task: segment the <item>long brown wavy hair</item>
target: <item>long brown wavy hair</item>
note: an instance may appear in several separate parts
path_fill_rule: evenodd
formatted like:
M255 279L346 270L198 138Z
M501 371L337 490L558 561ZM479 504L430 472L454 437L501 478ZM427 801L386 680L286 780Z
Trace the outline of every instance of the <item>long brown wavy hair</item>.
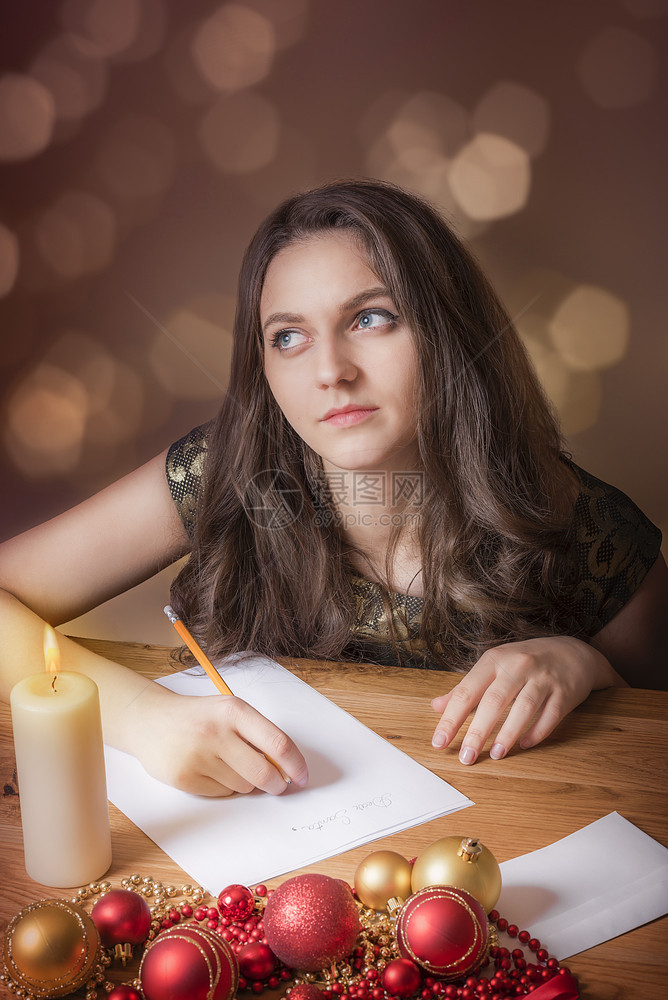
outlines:
M337 229L351 233L366 251L369 265L386 287L414 337L417 354L418 447L425 483L419 527L424 603L419 639L430 665L465 670L489 647L501 642L574 631L565 598L571 586L569 533L577 487L564 456L558 425L512 323L473 256L431 206L397 187L371 180L337 182L286 200L260 227L246 251L240 272L230 387L209 435L205 476L198 507L191 557L172 585L172 602L212 657L250 648L268 655L338 658L355 654L350 634L357 616L348 545L334 518L322 518L322 490L317 489L320 460L296 434L275 402L264 375L259 301L268 264L281 249Z

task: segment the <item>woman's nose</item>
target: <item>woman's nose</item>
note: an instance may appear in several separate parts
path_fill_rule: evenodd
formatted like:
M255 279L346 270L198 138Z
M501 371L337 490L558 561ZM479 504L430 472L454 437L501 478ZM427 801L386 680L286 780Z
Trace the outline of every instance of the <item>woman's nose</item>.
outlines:
M345 382L353 381L357 375L357 368L351 356L349 347L337 337L326 337L321 340L317 349L317 364L316 377L318 386L324 389Z

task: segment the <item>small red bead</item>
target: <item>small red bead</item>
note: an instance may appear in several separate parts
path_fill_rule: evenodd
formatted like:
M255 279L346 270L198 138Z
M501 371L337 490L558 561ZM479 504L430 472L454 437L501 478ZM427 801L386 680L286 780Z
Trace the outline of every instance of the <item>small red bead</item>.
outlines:
M255 888L255 894L259 897L265 897L267 894L267 889L266 885L262 884L258 884Z
M525 930L521 930L518 934L518 938L521 943L526 944L530 941L531 936L529 931Z
M528 944L531 951L537 952L541 946L541 942L536 938L531 938Z
M549 953L545 948L540 948L537 952L537 958L542 962L546 962L549 958Z
M559 970L559 974L562 975L571 975L570 969L569 968L564 966L560 966Z
M496 922L499 930L503 932L507 930L508 924L507 919L503 917L499 917Z
M179 910L173 908L169 910L168 915L169 919L174 923L178 923L181 918L181 914Z
M248 988L248 984L247 980L243 977L239 976L238 987L239 992Z
M216 919L210 919L206 921L206 926L211 929L214 930L217 928L218 924L218 920Z
M181 912L184 917L188 918L193 915L193 909L189 904L185 903L181 905Z
M498 920L500 915L498 910L494 909L492 909L489 914L489 920L493 922L499 921Z
M264 989L264 986L262 982L256 981L258 982L253 982L251 988L253 993L258 994L262 993Z
M515 924L508 924L507 928L507 932L510 937L517 937L519 930L518 926Z
M172 926L172 922L168 918L164 918L161 922L161 927L164 929L168 929Z

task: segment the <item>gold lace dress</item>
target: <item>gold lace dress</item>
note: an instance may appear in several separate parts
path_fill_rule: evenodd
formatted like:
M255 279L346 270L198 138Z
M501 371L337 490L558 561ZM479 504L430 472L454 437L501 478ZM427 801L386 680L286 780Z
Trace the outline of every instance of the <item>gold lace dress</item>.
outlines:
M638 588L659 554L662 533L624 493L594 477L573 463L569 463L581 486L574 511L572 556L578 580L569 599L570 613L578 626L577 634L585 638L593 636L603 628L628 601ZM365 660L390 665L430 667L430 663L423 658L420 631L423 602L419 597L401 594L384 595L381 585L352 573L352 583L356 601L356 619L351 638ZM194 429L169 448L166 465L167 481L182 520L189 533L193 530L207 449L207 429L205 425Z

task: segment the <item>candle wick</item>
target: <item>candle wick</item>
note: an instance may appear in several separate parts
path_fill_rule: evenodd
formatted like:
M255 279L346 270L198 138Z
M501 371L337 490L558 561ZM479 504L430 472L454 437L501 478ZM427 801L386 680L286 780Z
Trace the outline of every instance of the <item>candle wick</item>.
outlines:
M57 694L55 685L57 678L57 674L54 673L51 686L53 692Z

